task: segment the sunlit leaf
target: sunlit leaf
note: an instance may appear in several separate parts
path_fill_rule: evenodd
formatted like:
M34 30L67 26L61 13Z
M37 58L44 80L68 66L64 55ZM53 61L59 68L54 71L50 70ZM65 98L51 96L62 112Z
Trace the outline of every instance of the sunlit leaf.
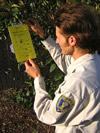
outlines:
M56 67L56 64L52 64L50 68L50 72L54 71Z

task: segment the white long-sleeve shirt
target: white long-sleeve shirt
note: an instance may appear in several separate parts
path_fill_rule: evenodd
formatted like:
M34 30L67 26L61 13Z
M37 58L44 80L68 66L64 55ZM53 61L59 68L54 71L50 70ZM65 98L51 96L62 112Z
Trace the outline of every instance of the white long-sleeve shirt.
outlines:
M60 69L66 74L64 80L56 91L55 93L55 97L53 100L47 92L46 89L45 83L42 77L38 77L34 80L34 84L36 92L34 104L34 109L37 115L38 119L44 123L51 125L56 127L56 133L100 133L100 56L97 54L87 54L81 57L74 61L71 56L68 56L62 55L60 47L49 37L48 39L42 42L46 47L49 51L52 57L57 64Z

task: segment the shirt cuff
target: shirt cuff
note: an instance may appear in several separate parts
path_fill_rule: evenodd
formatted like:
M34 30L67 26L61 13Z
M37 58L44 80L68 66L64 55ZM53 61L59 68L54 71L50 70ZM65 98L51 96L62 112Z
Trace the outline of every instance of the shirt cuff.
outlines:
M41 38L41 42L42 41L46 40L49 36L47 35L43 38Z
M44 90L46 90L45 85L45 83L43 77L38 77L34 79L34 83L35 91L37 91L41 89Z
M59 45L57 44L56 43L54 39L53 40L50 36L45 40L40 42L44 43L43 44L48 50L56 48L58 49L58 47L61 52L61 49Z

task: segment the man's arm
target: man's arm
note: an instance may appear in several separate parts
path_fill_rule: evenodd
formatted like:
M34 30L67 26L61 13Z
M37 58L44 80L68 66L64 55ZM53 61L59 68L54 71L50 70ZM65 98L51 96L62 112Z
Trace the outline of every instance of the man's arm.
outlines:
M63 94L60 93L56 94L55 98L53 99L52 100L51 96L47 93L44 80L41 76L40 71L38 67L33 60L29 59L29 60L25 62L26 71L30 76L34 78L34 85L36 93L35 97L34 106L35 111L39 120L45 123L50 125L54 125L60 122L58 121L63 118L61 117L66 113L67 116L71 110L74 106L74 99L71 93L67 93ZM63 84L62 85L63 87ZM61 88L61 85L60 86Z
M56 44L55 40L54 40L50 37L49 36L46 40L42 41L43 45L47 48L51 56L59 68L66 74L67 74L67 67L74 61L72 57L69 55L63 55L61 51L61 49L58 44Z
M67 68L71 63L73 60L70 55L68 56L63 55L61 52L61 50L58 44L56 44L56 42L50 37L47 38L45 33L41 26L40 25L35 19L31 18L28 18L26 22L30 30L33 31L42 38L42 40L45 40L43 41L42 42L44 46L45 44L46 49L47 48L53 59L56 63L59 68L66 74L67 74Z
M66 115L66 116L70 114L75 104L74 99L72 95L73 94L68 93L62 94L61 93L57 94L56 95L54 99L52 99L50 95L46 92L45 84L43 78L41 77L37 77L34 81L35 90L36 92L34 104L34 109L39 120L49 125L54 125L59 124L60 121L60 125L63 125L64 127L65 123L63 121L63 116Z

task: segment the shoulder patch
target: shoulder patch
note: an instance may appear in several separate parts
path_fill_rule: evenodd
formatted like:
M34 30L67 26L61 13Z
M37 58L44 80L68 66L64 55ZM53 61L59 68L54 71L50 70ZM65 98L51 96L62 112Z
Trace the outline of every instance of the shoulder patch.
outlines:
M60 96L57 102L56 107L56 111L59 112L65 112L72 108L73 107L75 103L74 100L73 100L70 98L63 95L61 96Z

